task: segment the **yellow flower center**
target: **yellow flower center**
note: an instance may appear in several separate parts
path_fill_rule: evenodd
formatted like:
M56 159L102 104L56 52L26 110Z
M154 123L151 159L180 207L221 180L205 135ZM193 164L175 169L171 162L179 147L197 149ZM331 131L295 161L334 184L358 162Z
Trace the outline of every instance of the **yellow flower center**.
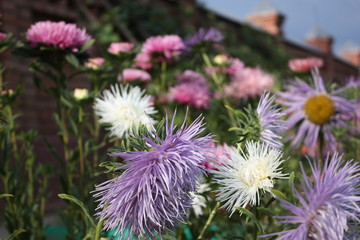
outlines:
M309 121L310 121L315 124L320 125L324 124L329 121L329 120L334 113L334 104L330 97L327 95L323 94L312 97L310 97L306 102L304 107L305 113Z

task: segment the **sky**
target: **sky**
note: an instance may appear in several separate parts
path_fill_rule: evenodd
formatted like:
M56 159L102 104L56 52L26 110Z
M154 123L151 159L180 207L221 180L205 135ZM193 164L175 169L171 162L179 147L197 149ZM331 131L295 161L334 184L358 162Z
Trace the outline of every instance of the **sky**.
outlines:
M319 25L323 30L334 38L333 48L336 53L350 40L360 47L360 0L269 0L280 12L284 14L286 18L283 27L284 32L286 37L292 40L302 41L309 32L314 26ZM213 9L242 20L259 4L260 0L197 0L200 2Z

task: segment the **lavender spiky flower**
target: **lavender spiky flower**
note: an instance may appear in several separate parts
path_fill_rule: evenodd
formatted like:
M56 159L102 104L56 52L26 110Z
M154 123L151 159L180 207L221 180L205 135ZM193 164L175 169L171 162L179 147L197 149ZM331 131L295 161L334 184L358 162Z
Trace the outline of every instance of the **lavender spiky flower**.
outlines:
M288 108L284 112L289 115L288 119L286 121L286 127L289 129L299 125L297 132L289 136L292 140L292 145L296 147L303 143L306 147L310 149L310 154L314 155L316 151L316 147L320 138L323 139L323 147L324 152L332 152L336 150L338 144L333 133L334 128L341 126L349 126L344 120L344 118L351 119L355 114L355 103L337 95L339 93L335 90L329 93L328 93L322 78L316 69L313 73L314 88L305 82L299 80L292 82L292 84L286 87L287 91L278 93L279 97L279 102Z
M104 229L116 229L117 234L122 234L127 227L130 231L130 236L153 236L169 230L179 222L183 222L192 202L191 192L196 192L196 182L202 176L203 170L200 164L207 158L208 146L212 143L211 136L199 137L199 134L203 132L203 119L199 117L190 126L186 126L185 121L177 131L174 125L174 117L171 123L166 118L165 129L165 136L162 140L159 133L150 133L142 139L149 149L144 151L116 152L110 155L123 158L127 163L118 169L125 170L123 174L116 178L102 183L97 187L95 197L100 197L98 208L102 210L96 214L105 222Z
M281 135L285 129L285 123L281 119L285 114L281 112L279 108L274 105L275 97L270 95L270 93L264 92L261 97L256 111L258 115L260 123L261 131L260 136L260 140L271 146L278 149L282 148Z
M285 200L280 199L282 206L294 214L290 216L281 216L276 218L281 219L281 223L299 223L297 228L267 235L265 236L282 235L278 240L298 240L309 239L313 240L334 239L338 240L349 239L353 239L351 232L354 222L359 227L360 220L358 217L360 213L360 180L360 168L359 164L353 161L347 161L344 165L342 157L336 153L331 157L327 156L323 169L319 163L313 163L309 160L310 165L313 177L307 176L301 164L301 169L303 177L301 193L294 189L301 206L297 206Z

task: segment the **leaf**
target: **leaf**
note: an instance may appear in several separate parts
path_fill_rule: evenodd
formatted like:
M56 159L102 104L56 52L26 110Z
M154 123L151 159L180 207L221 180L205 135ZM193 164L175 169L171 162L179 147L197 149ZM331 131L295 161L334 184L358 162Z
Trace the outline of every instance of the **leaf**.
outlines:
M276 189L272 189L271 192L276 196L282 199L287 200L288 200L288 199L285 194L281 192L281 191Z
M75 68L78 68L80 64L79 61L74 54L70 53L65 56L65 57L68 63Z
M273 210L272 210L269 208L261 207L257 207L257 210L260 212L269 216L274 216L274 214Z
M265 233L263 231L263 229L260 223L253 213L246 209L241 207L234 207L238 210L249 217L255 224L258 229L261 233Z
M15 197L11 194L0 194L0 199L2 198L11 197Z
M10 240L14 239L20 234L24 232L26 232L26 230L22 229L17 229L19 230L15 230L6 240Z
M124 163L113 162L105 161L107 162L103 162L99 164L100 167L104 167L108 169L109 170L104 173L108 173L116 171L115 170L124 165Z
M66 194L58 194L59 197L63 199L68 200L78 205L83 211L85 215L90 221L94 228L96 225L94 221L90 215L84 204L78 199L73 196Z
M80 52L81 53L85 52L86 51L95 43L95 39L91 39L88 41L81 47Z

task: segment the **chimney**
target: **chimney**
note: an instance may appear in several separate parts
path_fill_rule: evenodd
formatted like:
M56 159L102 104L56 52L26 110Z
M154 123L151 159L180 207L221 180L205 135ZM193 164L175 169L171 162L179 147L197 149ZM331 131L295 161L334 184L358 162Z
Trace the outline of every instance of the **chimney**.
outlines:
M332 52L332 48L333 38L328 34L320 27L318 26L316 26L309 32L305 39L305 41L309 44L314 46L318 48L322 51L327 54L331 54Z
M339 52L339 55L344 59L351 63L355 66L360 67L360 48L358 45L351 41L350 41L345 44L344 45Z
M285 19L284 15L279 12L272 4L269 0L262 0L250 14L246 17L246 21L255 26L273 35L282 35L282 23L283 25Z

